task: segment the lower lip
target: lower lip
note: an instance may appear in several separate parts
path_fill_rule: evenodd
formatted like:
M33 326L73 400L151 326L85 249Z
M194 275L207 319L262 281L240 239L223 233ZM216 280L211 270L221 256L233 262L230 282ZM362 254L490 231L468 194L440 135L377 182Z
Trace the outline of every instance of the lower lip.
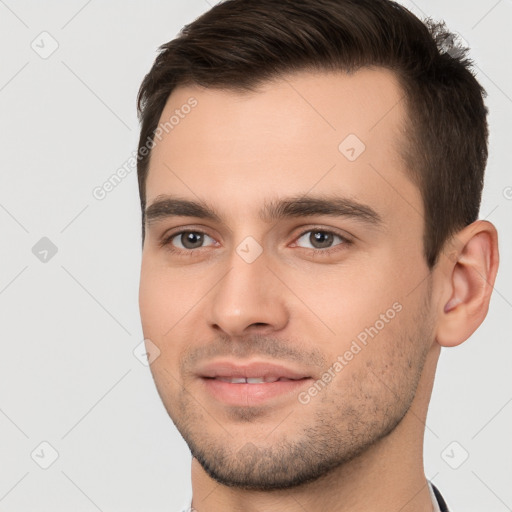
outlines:
M311 378L256 384L240 383L231 383L211 378L202 378L207 391L216 399L228 405L245 406L259 405L275 397L297 393L301 388L310 383Z

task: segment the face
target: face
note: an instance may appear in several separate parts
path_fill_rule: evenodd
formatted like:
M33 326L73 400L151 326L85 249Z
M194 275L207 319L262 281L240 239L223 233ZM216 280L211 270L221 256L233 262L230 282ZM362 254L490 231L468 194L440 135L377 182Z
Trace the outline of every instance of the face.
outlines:
M139 296L142 325L149 353L159 353L150 368L166 410L206 473L225 485L256 489L287 488L311 481L367 451L400 424L412 402L434 336L428 270L423 255L423 207L420 192L409 179L398 149L406 142L404 97L393 75L384 69L367 69L352 73L296 73L263 85L258 92L242 93L189 86L177 89L171 95L161 117L161 124L178 115L153 148L146 189L147 217Z

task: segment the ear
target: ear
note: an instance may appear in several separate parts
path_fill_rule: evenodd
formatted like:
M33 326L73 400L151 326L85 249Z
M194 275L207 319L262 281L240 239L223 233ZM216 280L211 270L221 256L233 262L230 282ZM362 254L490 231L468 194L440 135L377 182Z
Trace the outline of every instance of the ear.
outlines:
M478 220L461 230L446 243L443 252L444 257L441 262L444 283L443 292L439 306L436 339L441 346L449 347L459 345L471 336L483 321L487 313L499 263L498 238L496 228L488 221Z

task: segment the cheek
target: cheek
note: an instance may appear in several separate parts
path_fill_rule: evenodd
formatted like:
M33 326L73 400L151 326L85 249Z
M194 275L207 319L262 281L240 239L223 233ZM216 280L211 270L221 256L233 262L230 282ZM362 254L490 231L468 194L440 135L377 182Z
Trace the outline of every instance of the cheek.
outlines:
M163 328L162 322L164 317L162 313L166 310L165 295L165 288L160 280L157 279L155 274L145 270L143 265L139 288L139 308L144 336L151 339L157 335L157 333L161 333Z
M178 373L176 367L178 358L175 352L178 348L172 339L173 332L171 328L176 322L173 311L176 306L176 299L169 291L169 287L158 272L152 272L143 266L141 276L139 290L139 308L144 339L149 339L159 350L158 356L149 366L158 391L167 408L170 402L169 397L175 395L175 377Z
M397 415L401 407L412 400L422 368L422 354L424 347L421 339L423 334L421 323L413 324L404 316L407 312L405 307L387 323L369 324L358 332L364 336L339 336L336 346L331 347L330 359L335 376L322 393L321 400L328 404L335 405L347 416L365 422L372 418L378 422L385 422L387 417Z
M304 303L309 308L331 329L333 337L338 339L352 337L378 322L378 327L382 328L381 323L393 319L400 308L400 300L403 296L396 280L387 278L387 273L381 269L372 269L366 268L359 271L341 268L328 273L322 272L315 272L297 279L295 287L298 297L304 297ZM380 320L383 314L385 319Z
M337 361L336 381L333 390L339 385L343 387L354 378L357 383L359 378L367 379L369 370L391 375L409 368L409 363L414 357L414 349L404 334L409 332L410 322L408 318L415 309L412 295L406 299L402 283L384 269L375 265L358 271L336 269L328 275L319 273L310 275L307 279L301 278L302 285L297 294L306 297L305 303L330 330L326 330L318 321L306 322L297 315L304 336L312 341L319 338L317 333L319 326L326 333L322 340L322 349L329 365L334 365Z
M142 325L145 336L163 337L194 304L196 287L189 285L193 280L187 280L179 276L179 271L171 270L155 263L148 258L142 262L139 290L139 307Z
M182 355L186 350L190 342L198 334L194 331L199 327L197 321L193 322L195 311L194 306L198 303L201 291L198 286L191 285L195 280L181 274L179 270L171 270L148 259L142 263L139 290L139 308L144 338L151 340L160 349L160 355L151 365L151 369L155 378L165 386L172 385L173 379L169 379L169 373L176 377L178 373L178 366Z

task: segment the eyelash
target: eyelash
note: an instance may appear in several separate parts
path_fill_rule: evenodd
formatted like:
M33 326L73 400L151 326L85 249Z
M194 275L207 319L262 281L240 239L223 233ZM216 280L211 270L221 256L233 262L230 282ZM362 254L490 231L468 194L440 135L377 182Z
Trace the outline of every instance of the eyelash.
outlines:
M307 250L315 256L328 255L333 252L337 252L344 249L353 244L353 241L335 231L319 228L309 228L301 233L295 238L295 242L304 236L305 234L313 232L319 232L324 234L333 235L339 238L342 241L334 246L323 249L309 248L301 248ZM164 247L172 253L180 255L194 256L200 249L204 249L206 247L201 247L194 249L188 249L184 250L177 248L172 245L172 239L185 233L203 234L201 235L209 236L207 233L199 229L189 229L176 232L162 239L159 247Z

